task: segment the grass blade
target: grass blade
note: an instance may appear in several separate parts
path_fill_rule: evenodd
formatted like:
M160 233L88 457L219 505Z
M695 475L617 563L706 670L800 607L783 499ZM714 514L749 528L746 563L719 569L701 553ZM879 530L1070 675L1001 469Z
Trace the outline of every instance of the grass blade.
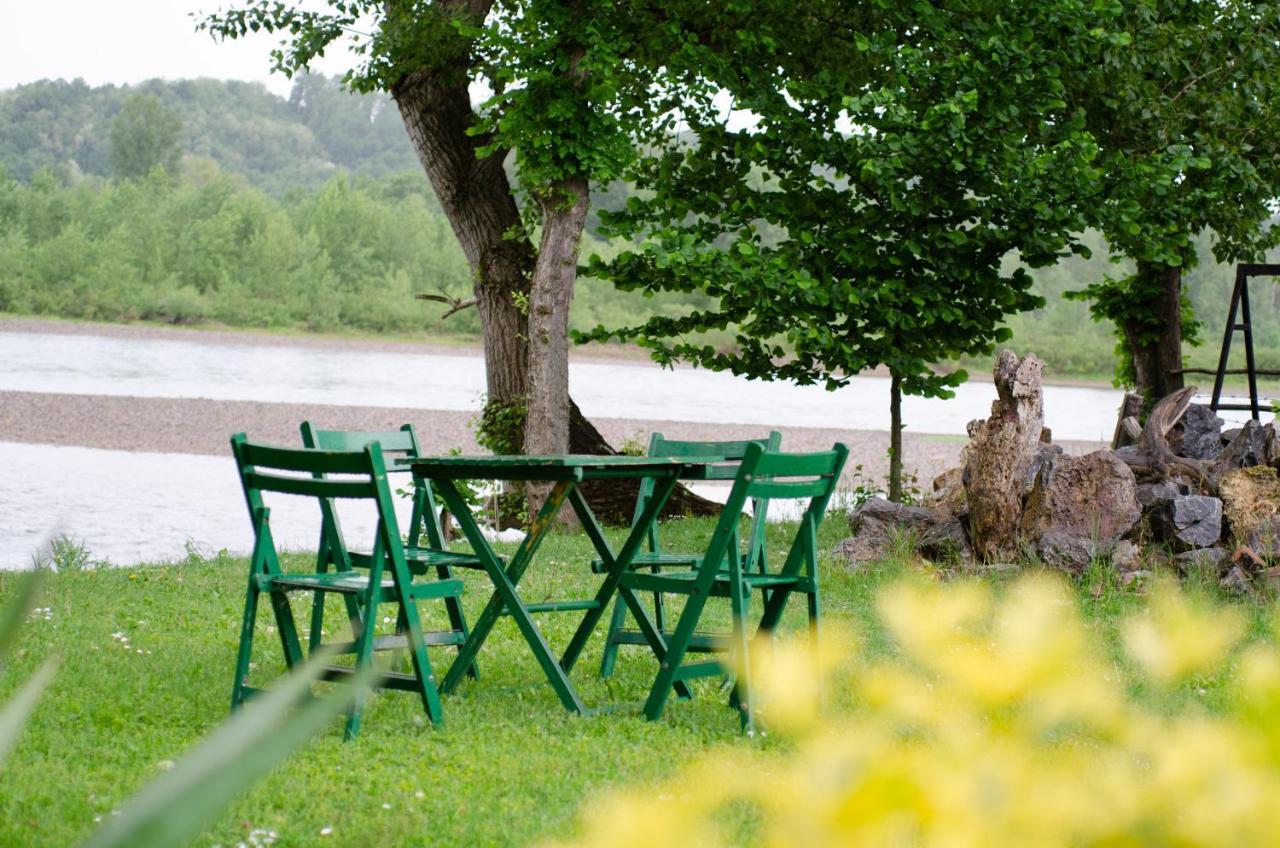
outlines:
M25 621L26 617L34 607L41 577L39 571L16 579L18 588L16 595L0 617L0 667L16 639Z
M43 691L52 679L56 670L57 662L51 658L25 683L9 701L0 708L0 768L15 744L26 721Z
M145 787L126 803L120 813L86 843L84 848L144 848L185 844L202 832L231 800L352 703L356 695L371 684L379 670L367 668L330 695L309 701L300 711L294 708L320 674L327 655L319 654L270 691L253 699L209 735L170 772Z

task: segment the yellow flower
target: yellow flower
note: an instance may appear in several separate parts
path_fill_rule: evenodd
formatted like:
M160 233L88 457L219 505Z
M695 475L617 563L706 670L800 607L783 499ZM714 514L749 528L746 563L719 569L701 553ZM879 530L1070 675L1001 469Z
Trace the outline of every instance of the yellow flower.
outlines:
M1163 685L1170 685L1213 668L1239 640L1244 633L1244 621L1239 611L1231 608L1212 608L1205 604L1194 604L1170 580L1158 581L1152 592L1148 608L1132 617L1126 624L1123 631L1125 649L1154 682Z

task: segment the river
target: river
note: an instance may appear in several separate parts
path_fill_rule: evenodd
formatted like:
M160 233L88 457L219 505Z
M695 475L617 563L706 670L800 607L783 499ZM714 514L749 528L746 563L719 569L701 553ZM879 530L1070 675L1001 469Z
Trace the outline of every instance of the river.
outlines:
M312 345L214 343L192 340L17 331L0 333L0 391L408 407L443 410L478 410L484 383L482 359L474 353L414 353L328 348ZM84 541L94 556L120 564L183 557L188 540L199 549L244 551L249 544L248 522L230 457L153 454L0 442L0 568L26 568L34 548L54 530ZM860 376L840 390L756 381L690 368L667 370L641 362L573 362L570 372L572 394L589 417L887 430L888 379ZM1058 440L1108 440L1121 393L1105 388L1046 386L1046 422ZM964 434L967 421L987 415L995 392L990 383L974 381L961 386L952 400L904 398L904 418L913 433ZM281 525L303 524L307 514L297 505L274 511ZM311 545L313 530L281 530L290 545ZM368 529L361 518L344 521L353 537Z

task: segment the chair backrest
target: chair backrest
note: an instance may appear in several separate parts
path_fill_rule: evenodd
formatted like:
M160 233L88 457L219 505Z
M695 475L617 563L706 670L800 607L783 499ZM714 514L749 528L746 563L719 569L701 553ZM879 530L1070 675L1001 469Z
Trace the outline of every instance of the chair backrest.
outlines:
M269 511L264 502L263 493L270 492L316 498L320 504L323 518L327 522L334 499L353 499L374 501L377 509L378 527L374 543L374 558L380 565L383 552L403 557L398 527L381 448L376 441L362 448L348 451L288 448L250 442L243 432L232 437L231 444L255 532L255 558L264 546L269 546L274 557L274 543L270 536ZM346 557L347 553L337 522L322 531L322 544L336 546L335 556Z
M371 443L379 444L385 464L395 458L416 458L423 455L413 424L405 424L399 430L385 431L355 431L318 429L309 420L301 423L301 435L304 447L328 450L362 450ZM408 546L419 546L421 533L425 530L430 546L439 549L444 548L443 531L433 490L426 481L415 480L413 510L409 525ZM336 522L336 515L331 518Z
M807 453L786 453L766 450L758 445L750 445L740 465L723 513L714 533L704 561L723 562L732 545L736 547L737 517L748 499L775 500L809 500L808 505L800 519L798 532L780 572L793 574L805 565L816 571L816 533L839 481L848 453L846 445L837 442L830 451ZM745 567L750 571L761 551L751 545ZM728 564L731 569L739 567L740 557L728 556Z
M778 450L782 435L776 430L759 439L724 441L696 441L667 439L662 433L656 432L651 435L647 456L688 458L717 457L725 461L707 468L707 480L731 480L736 478L741 462L752 444L767 450ZM765 523L767 519L767 499L753 499L753 515L751 526L750 548L754 549L763 545ZM654 480L647 479L642 482L632 522L638 520L654 488ZM648 542L651 551L659 551L657 521L650 526Z

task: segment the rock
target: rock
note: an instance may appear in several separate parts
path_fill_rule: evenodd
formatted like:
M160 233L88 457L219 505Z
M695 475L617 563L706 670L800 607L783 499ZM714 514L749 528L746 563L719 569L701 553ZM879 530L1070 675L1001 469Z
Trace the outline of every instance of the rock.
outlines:
M1253 586L1248 574L1238 566L1232 566L1219 582L1220 588L1230 593L1240 595L1252 595Z
M919 531L927 529L937 523L937 515L930 509L925 507L895 503L880 497L874 497L863 504L851 513L849 521L851 530L857 533L864 522L873 520L886 525L899 526Z
M1098 544L1091 538L1085 535L1051 529L1041 535L1035 547L1042 561L1048 566L1075 574L1083 572L1100 552Z
M1036 455L1043 426L1042 362L1032 354L1019 359L1011 351L1001 350L992 373L999 398L993 403L991 416L984 421L974 421L969 424L970 443L966 449L966 495L968 507L969 538L977 555L985 561L1016 550L1019 544L1018 529L1022 511L1022 485L1028 467Z
M1232 468L1245 468L1265 464L1267 453L1267 436L1259 421L1248 420L1243 427L1223 434L1225 439L1230 434L1230 439L1217 459L1219 464Z
M1264 425L1264 432L1266 445L1265 458L1265 464L1269 465L1273 467L1280 466L1280 438L1278 440L1274 422Z
M1230 563L1230 555L1226 549L1216 546L1206 548L1194 549L1175 555L1174 560L1179 569L1185 574L1197 572L1217 576Z
M1065 452L1061 446L1042 443L1036 450L1024 475L1022 492L1024 496L1032 491L1042 471L1052 466L1053 462Z
M1248 544L1256 530L1264 523L1280 515L1280 480L1275 469L1268 466L1256 466L1228 472L1219 483L1219 494L1223 503L1223 510L1229 532L1237 544Z
M1022 538L1031 543L1050 530L1090 539L1106 550L1132 530L1142 514L1136 496L1136 484L1132 470L1111 451L1102 450L1081 457L1059 456L1043 467L1031 492L1027 498L1021 523Z
M1163 502L1171 500L1186 493L1182 486L1170 480L1164 480L1159 482L1149 483L1139 483L1136 487L1136 497L1139 504L1144 510L1153 508Z
M1245 543L1247 547L1257 554L1260 558L1269 560L1280 558L1280 516L1273 516L1261 520L1251 531L1248 539Z
M962 468L951 468L933 480L933 492L926 503L942 521L958 518L966 514L967 508Z
M891 555L899 532L895 528L870 518L864 521L856 534L843 540L832 549L831 554L836 561L845 565L849 570L854 571L863 563L884 559Z
M1190 404L1183 416L1180 425L1181 432L1180 439L1171 441L1170 447L1179 455L1190 458L1210 460L1216 459L1223 451L1222 430L1224 421L1213 412L1207 405Z
M1110 558L1113 566L1122 571L1130 571L1140 563L1140 550L1137 545L1127 540L1121 540L1115 544L1110 553Z
M917 551L924 557L935 560L971 559L973 555L963 521L957 517L937 524L925 531L917 541Z
M1246 545L1239 545L1231 556L1231 563L1248 571L1260 571L1266 568L1266 563L1256 552Z
M1164 540L1172 543L1177 550L1182 551L1198 548L1207 548L1217 544L1222 534L1222 501L1214 497L1198 495L1182 495L1165 502L1153 516L1152 525L1154 531Z

